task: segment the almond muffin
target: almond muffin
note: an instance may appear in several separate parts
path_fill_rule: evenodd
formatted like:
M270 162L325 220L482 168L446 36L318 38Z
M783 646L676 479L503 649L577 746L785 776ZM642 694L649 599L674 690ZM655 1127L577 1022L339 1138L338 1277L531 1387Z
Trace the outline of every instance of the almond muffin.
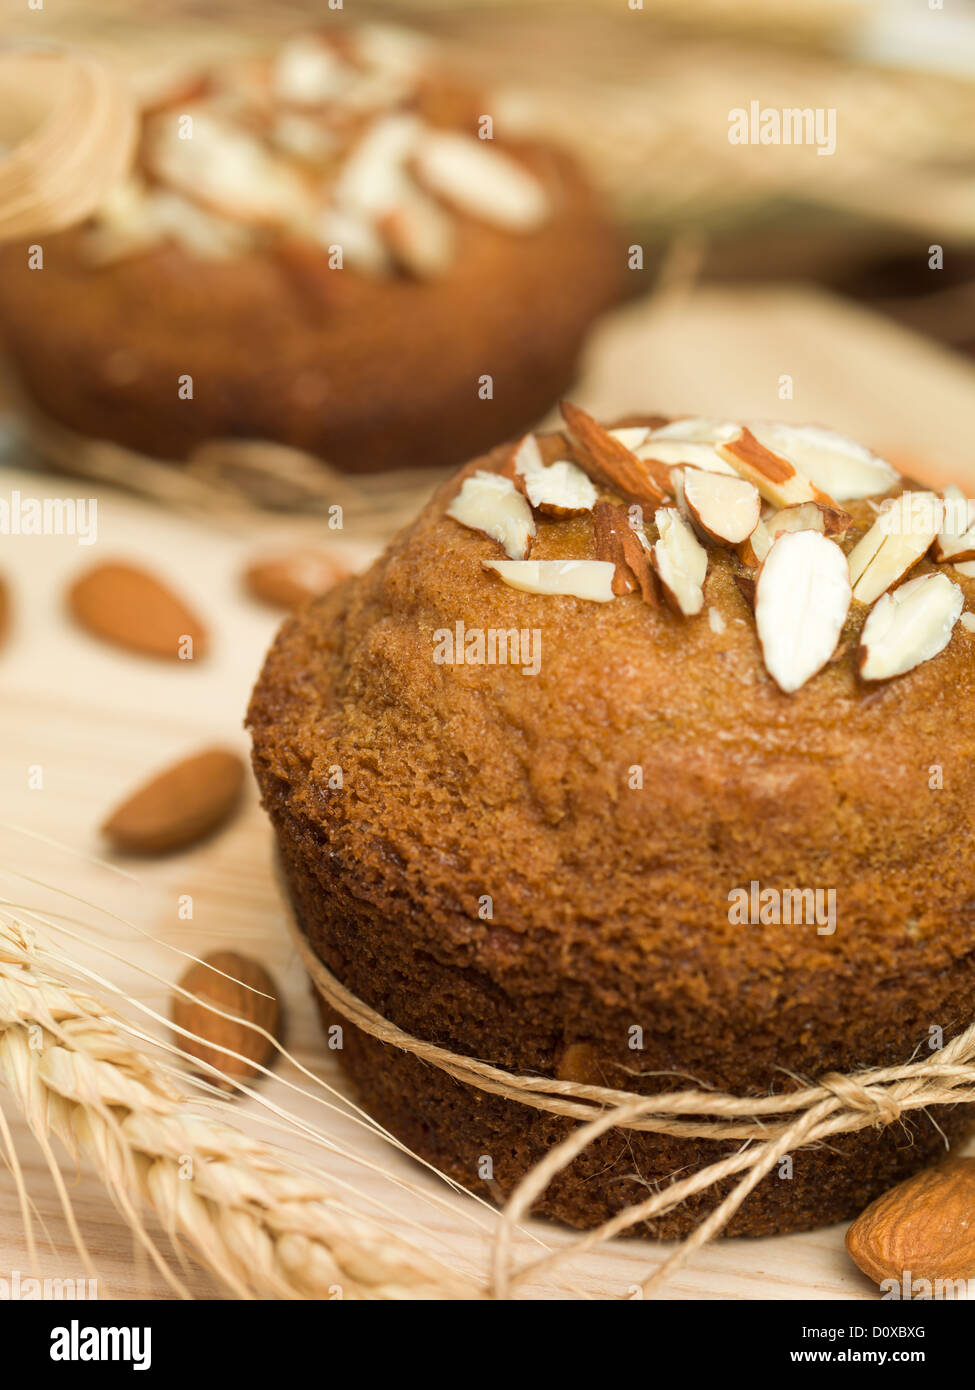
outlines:
M348 988L412 1035L512 1070L651 1093L696 1082L747 1097L927 1054L975 1019L974 663L975 511L957 489L931 494L858 445L822 428L644 417L611 431L566 405L567 431L499 448L460 471L368 571L289 618L271 649L249 707L254 763L298 923L317 953ZM466 1185L500 1199L575 1123L468 1087L345 1024L342 1060L368 1109L412 1148ZM807 1228L846 1217L969 1133L970 1108L944 1106L793 1154L792 1169L766 1177L733 1219L729 1232L756 1235ZM628 1132L608 1133L552 1182L537 1210L578 1227L590 1226L737 1146ZM647 1236L683 1236L718 1199L712 1191L646 1225Z
M0 332L29 398L51 419L87 437L103 438L156 457L182 460L200 445L217 438L268 439L306 450L351 473L457 463L540 417L572 378L579 346L593 318L621 295L626 254L601 202L568 156L550 146L515 136L487 97L459 81L436 49L402 31L370 26L295 37L274 54L173 80L146 101L135 168L90 223L44 240L42 268L24 243L0 247Z

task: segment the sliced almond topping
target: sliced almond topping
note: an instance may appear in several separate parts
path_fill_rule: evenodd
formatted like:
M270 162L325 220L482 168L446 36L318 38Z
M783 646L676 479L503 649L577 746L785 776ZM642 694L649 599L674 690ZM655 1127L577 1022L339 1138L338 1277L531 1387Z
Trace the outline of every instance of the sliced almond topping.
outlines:
M603 500L596 503L593 511L596 558L612 562L615 568L613 588L615 594L623 595L639 589L645 602L654 607L658 602L657 586L651 560L651 548L643 532L635 531L624 508Z
M250 233L241 222L220 216L166 188L148 189L133 178L118 186L99 209L90 227L84 231L82 250L86 259L93 264L107 264L139 254L169 238L202 259L225 259L241 253L247 245Z
M708 620L711 631L717 635L722 634L726 629L727 625L726 621L720 611L713 607L709 607L707 611Z
M597 502L593 510L595 557L601 561L608 561L614 565L614 574L612 583L613 593L619 597L637 590L636 579L626 562L623 545L623 529L629 529L625 509L602 499Z
M792 462L796 470L822 491L838 501L859 499L888 492L901 477L893 466L858 443L830 430L814 426L792 426L780 423L758 422L749 427L760 445Z
M737 553L743 563L752 567L756 567L764 561L772 545L772 537L764 520L760 520L748 538L736 547Z
M755 617L766 669L784 693L796 691L828 662L836 647L851 604L851 588L846 558L837 543L812 530L782 534L774 543L759 572L755 594Z
M534 435L527 435L511 455L516 483L534 508L543 514L560 519L584 514L592 510L598 495L594 486L583 470L569 460L557 460L546 467Z
M672 490L669 470L639 458L584 410L568 402L561 402L561 412L584 469L593 481L615 491L626 500L642 506L656 507L669 500Z
M414 76L431 61L434 53L434 43L430 38L417 32L392 25L375 22L361 25L354 32L354 52L356 57L373 69L387 76Z
M342 249L343 264L367 274L380 275L393 270L390 249L371 217L354 210L331 207L325 209L317 221L313 231L314 240L326 248L336 245Z
M944 490L945 507L944 524L935 541L933 553L937 561L955 563L975 560L975 505L967 499L961 489L954 485L949 485Z
M687 467L682 470L682 490L685 504L696 527L712 540L724 545L736 545L747 539L760 521L761 501L757 488L746 480Z
M534 519L528 502L509 479L497 474L479 470L465 479L460 490L446 510L446 514L470 529L479 530L501 544L506 554L514 560L524 560L529 553L536 531Z
M668 468L687 465L712 473L734 476L738 473L720 456L713 444L658 437L654 434L635 450L638 458Z
M298 35L283 45L275 58L271 74L272 95L281 103L304 106L316 106L339 99L352 80L352 71L329 44L314 35Z
M975 633L975 613L971 612L963 612L959 620L964 629L971 633Z
M452 263L454 250L454 228L449 218L439 206L419 191L405 191L397 205L379 218L378 229L397 262L407 271L418 278L430 278L443 274Z
M883 510L849 555L849 568L854 598L869 605L900 580L927 551L942 525L944 509L941 499L932 492L904 492Z
M522 476L541 471L545 466L544 460L538 440L534 434L530 433L524 436L516 446L512 453L511 459L515 473Z
M427 188L461 211L510 231L530 232L540 226L550 215L549 197L538 180L516 161L494 149L486 142L457 133L428 130L419 144L415 163L418 176Z
M709 417L696 417L692 416L676 419L654 429L650 435L653 440L669 439L714 444L732 439L740 433L741 425Z
M964 598L960 587L941 573L932 573L911 580L891 593L882 594L871 611L861 633L859 652L861 677L866 681L881 681L903 674L940 653L948 644L954 627L962 613Z
M668 600L675 609L687 617L700 613L704 605L703 586L708 564L707 552L700 544L689 525L680 515L676 508L668 507L657 510L654 519L660 536L652 548L652 563Z
M290 165L278 158L251 134L198 108L178 115L168 112L155 117L146 123L143 144L146 160L154 176L171 189L217 213L249 224L272 225L302 223L310 216L311 197L302 179ZM180 139L180 120L183 115L192 116L192 135Z
M269 133L274 145L285 154L307 162L321 164L340 149L340 139L335 129L328 126L320 119L300 112L284 111L274 116Z
M772 540L781 533L808 530L817 531L828 536L842 537L852 524L852 517L841 509L829 507L819 502L806 502L776 511L763 522Z
M819 501L829 506L835 506L831 498L819 490L806 478L798 473L793 464L783 456L768 449L759 442L748 428L743 427L734 439L716 444L717 452L741 476L752 482L766 500L781 508L807 501Z
M966 578L975 578L975 562L953 562L954 567L959 574Z
M645 441L650 433L649 426L626 426L606 431L613 437L631 451L636 451Z
M649 432L647 438L636 450L641 458L652 459L669 466L689 465L706 471L736 476L736 471L718 453L715 446L736 436L741 431L739 425L705 417L685 417L658 427Z
M393 113L373 122L351 152L340 172L333 191L334 204L340 210L375 219L393 211L416 191L407 171L407 164L420 139L422 127L416 116L406 113Z
M596 560L540 561L500 561L486 560L481 562L484 569L494 571L509 586L527 592L546 595L564 595L597 602L608 602L614 598L613 582L615 570L613 563Z

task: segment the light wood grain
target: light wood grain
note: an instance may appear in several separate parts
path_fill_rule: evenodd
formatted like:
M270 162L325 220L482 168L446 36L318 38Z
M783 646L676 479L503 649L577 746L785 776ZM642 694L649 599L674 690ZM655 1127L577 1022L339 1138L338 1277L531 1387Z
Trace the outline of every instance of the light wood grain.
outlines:
M108 808L146 772L213 739L247 748L241 725L246 699L278 618L243 596L238 579L245 560L281 542L317 538L364 564L370 550L353 536L335 537L299 519L257 519L248 530L203 525L107 490L99 492L98 544L85 549L71 537L0 537L0 572L13 590L13 626L0 658L0 820L20 830L0 828L0 891L9 902L82 921L84 934L117 954L114 960L87 946L82 954L120 987L165 1013L168 986L185 964L172 948L201 953L230 946L265 960L286 998L289 1046L301 1061L341 1090L342 1082L323 1043L306 980L283 928L283 909L272 871L270 835L253 790L236 822L208 844L173 859L126 865L137 877L124 878L92 861L103 849L96 829ZM837 425L866 440L975 478L968 442L975 434L975 375L968 365L855 311L795 289L748 296L709 291L625 314L600 333L577 398L605 413L642 406L813 419ZM343 1113L288 1093L283 1080L301 1081L293 1070L261 1087L378 1167L369 1173L347 1156L320 1160L331 1175L356 1185L363 1203L382 1202L390 1229L423 1242L465 1271L484 1274L494 1217L468 1199L451 1195L435 1178ZM216 640L206 662L167 665L108 649L75 628L64 611L64 587L82 566L112 556L135 557L171 579L210 621ZM672 1299L874 1299L876 1291L843 1254L841 1227L796 1237L719 1243L698 1254L665 1294ZM102 1277L101 1296L168 1297L165 1283L133 1250L131 1236L89 1172L83 1170L71 1193ZM530 1288L532 1296L623 1298L661 1257L660 1247L624 1240L578 1259L566 1270L563 1288ZM15 1125L18 1151L52 1244L41 1253L43 1275L82 1277L43 1159L22 1125ZM10 1176L0 1170L0 1278L29 1267ZM0 475L0 495L77 496L87 485L24 471L15 447L7 447L9 469ZM157 938L151 943L120 922L63 895L70 893L121 916ZM797 400L784 408L776 393L781 372L794 375ZM531 1236L553 1246L566 1238L556 1228L533 1222ZM219 1292L205 1275L192 1273L190 1287L203 1298ZM194 921L177 919L177 898L193 895ZM258 1126L256 1107L251 1102L238 1107L240 1124ZM379 1165L415 1186L408 1194L380 1174ZM28 768L43 768L44 790L29 790ZM521 1259L533 1250L527 1233L518 1244ZM21 831L45 836L65 846L60 850Z

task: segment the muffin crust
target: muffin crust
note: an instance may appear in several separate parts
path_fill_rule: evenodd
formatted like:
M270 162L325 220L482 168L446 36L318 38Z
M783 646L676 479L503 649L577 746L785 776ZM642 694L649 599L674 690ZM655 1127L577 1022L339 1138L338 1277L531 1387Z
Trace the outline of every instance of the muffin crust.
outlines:
M712 551L704 598L724 622L682 618L631 593L606 604L512 591L480 567L499 547L443 515L463 476L506 468L510 449L498 449L449 482L371 570L289 619L272 647L249 709L255 765L299 925L337 977L381 1013L415 1035L513 1070L556 1076L570 1046L605 1084L650 1093L694 1081L743 1095L790 1089L797 1080L909 1060L940 1029L947 1040L975 1017L975 870L971 860L975 726L972 634L960 625L939 657L886 684L866 687L857 676L856 642L868 609L854 603L832 662L793 695L783 694L764 671L742 564L732 551ZM347 1028L343 1061L377 1118L461 1181L501 1196L572 1124L472 1090ZM970 1128L967 1108L944 1108L794 1156L795 1178L768 1177L739 1211L730 1233L760 1234L808 1227L847 1216ZM594 1224L671 1175L717 1159L729 1146L611 1132L555 1181L538 1210L578 1226ZM756 880L764 886L836 889L837 931L820 935L814 925L740 925L729 920L729 893ZM543 657L536 677L510 665L435 665L433 635L461 618L468 629L537 629ZM533 560L592 557L592 517L539 521ZM717 1199L710 1194L653 1222L646 1233L667 1238L685 1233ZM867 503L851 502L851 546L874 518ZM481 1156L493 1158L493 1183L478 1182ZM567 440L547 440L547 456L567 456ZM957 575L969 603L975 583ZM340 766L342 789L327 785Z

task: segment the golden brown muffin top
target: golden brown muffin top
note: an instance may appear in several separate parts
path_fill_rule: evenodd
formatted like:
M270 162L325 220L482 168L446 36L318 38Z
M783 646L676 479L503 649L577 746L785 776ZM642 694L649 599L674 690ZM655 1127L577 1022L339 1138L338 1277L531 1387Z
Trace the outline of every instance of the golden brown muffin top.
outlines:
M770 1058L810 1056L821 1031L830 1066L866 1056L875 1029L894 1020L893 1048L907 1056L921 1020L937 1023L938 983L975 949L975 883L971 773L975 763L974 634L957 620L942 651L887 680L862 679L860 637L883 595L868 604L850 596L833 652L793 692L783 692L766 668L752 597L768 572L708 538L700 611L688 615L653 562L646 586L599 601L513 589L492 567L508 559L499 542L447 514L478 472L513 480L513 447L504 445L451 479L367 573L288 620L269 655L250 709L257 775L272 818L326 892L339 892L443 962L478 971L502 989L535 998L539 1018L572 1020L575 1037L636 1023L675 1034L675 1057L688 1055L687 1031L707 1029L727 1046L747 1019L750 1067ZM741 924L731 919L729 894L755 881L776 887L833 890L838 904L838 929L827 936L808 924ZM550 518L532 509L531 562L593 561L597 543L593 514ZM851 518L844 533L798 532L776 538L771 550L814 534L845 558L858 547L891 499L918 488L896 477L884 494L818 503ZM581 448L577 432L539 438L543 461L583 462L597 477L598 499L627 510L636 504L602 480L613 462L592 432ZM540 663L458 659L457 623L464 633L537 633ZM967 561L940 564L926 552L896 583L941 576L970 604L975 592ZM646 504L641 529L653 553L662 531ZM654 441L627 434L623 444L636 461ZM627 421L627 430L662 425L659 416ZM766 529L779 510L764 499ZM674 496L663 508L684 518ZM783 1053L783 1027L796 1045Z
M91 265L113 264L168 240L203 260L231 260L262 246L305 248L368 275L408 274L422 279L443 274L457 256L458 218L472 217L515 237L545 225L552 211L557 181L526 163L498 130L482 95L453 76L435 45L415 34L381 25L327 28L294 37L270 55L227 62L204 71L168 74L160 90L145 94L141 138L133 175L115 190L91 222L81 249Z

